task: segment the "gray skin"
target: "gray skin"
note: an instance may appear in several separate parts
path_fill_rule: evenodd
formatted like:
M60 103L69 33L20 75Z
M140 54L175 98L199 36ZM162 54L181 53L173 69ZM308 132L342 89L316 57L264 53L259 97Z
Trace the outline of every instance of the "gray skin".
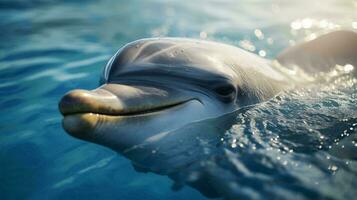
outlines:
M91 91L81 90L73 90L66 94L62 99L59 106L61 112L64 116L63 127L71 135L78 138L107 146L119 152L123 152L132 147L141 144L149 138L165 132L174 130L194 122L217 117L230 113L242 107L264 101L272 97L282 90L292 86L289 82L290 78L272 66L270 62L236 47L213 42L178 38L161 38L159 39L143 39L128 44L119 50L112 58L104 69L99 88Z
M307 84L312 81L313 74L322 71L329 71L337 64L357 64L356 59L357 38L356 33L347 31L339 31L300 45L284 51L277 59L285 68L275 61L270 61L233 46L207 41L177 38L167 38L145 39L135 41L124 46L112 57L103 71L99 88L92 90L73 90L66 94L59 103L59 108L64 117L63 122L64 129L71 135L77 138L99 144L110 148L129 158L133 163L137 170L168 174L172 177L174 171L189 165L207 153L200 149L201 144L217 140L223 132L231 126L236 112L243 108L268 100L284 90ZM208 189L196 184L192 186L198 189L207 196L218 196L210 193ZM322 64L316 69L312 70L310 64L316 65L316 63ZM329 47L335 47L330 51L325 50ZM305 67L295 68L303 63ZM332 58L324 62L326 57Z

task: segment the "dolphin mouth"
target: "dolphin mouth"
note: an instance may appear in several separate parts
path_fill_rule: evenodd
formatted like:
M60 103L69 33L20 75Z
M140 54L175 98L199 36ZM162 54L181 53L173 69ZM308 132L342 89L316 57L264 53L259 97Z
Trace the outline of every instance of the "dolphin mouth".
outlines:
M138 119L144 117L161 114L160 113L178 108L194 100L195 99L183 101L177 103L160 106L144 110L137 111L133 112L116 113L110 113L78 112L74 112L62 113L64 117L62 121L62 125L66 132L75 137L80 139L89 140L93 139L93 142L95 142L94 138L98 136L91 136L87 134L94 131L97 127L98 123L102 123L105 121L109 123L112 122L117 123L124 120L132 118L133 119L137 118Z
M163 111L180 105L192 100L198 99L180 93L171 89L167 89L144 86L134 86L114 84L106 84L94 90L74 90L69 92L63 96L59 103L59 109L62 115L65 116L90 113L95 114L113 116L128 116L143 115Z
M195 99L189 99L187 100L159 105L148 108L136 110L129 110L125 111L125 110L118 112L108 110L98 111L93 110L93 111L87 110L89 111L79 111L76 109L71 110L69 109L64 108L60 108L62 115L65 117L73 115L90 114L96 115L117 116L127 117L134 116L144 115L148 114L157 113L163 111L168 110L172 108L177 107Z

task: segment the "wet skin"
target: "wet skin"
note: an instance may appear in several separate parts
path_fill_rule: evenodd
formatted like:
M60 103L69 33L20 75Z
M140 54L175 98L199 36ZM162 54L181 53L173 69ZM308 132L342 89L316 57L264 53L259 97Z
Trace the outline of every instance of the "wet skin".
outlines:
M124 155L137 165L158 173L166 173L193 161L198 151L188 156L183 156L185 151L199 145L195 138L199 137L209 141L217 135L217 130L226 130L230 125L230 117L220 120L220 116L227 116L241 109L267 100L284 90L311 83L310 75L316 72L330 70L337 64L357 64L354 54L357 44L357 38L356 33L348 31L338 31L286 50L278 56L278 60L284 67L275 61L270 61L235 47L214 42L177 38L146 39L135 41L126 45L115 54L104 68L99 87L93 90L73 90L66 94L59 103L59 108L64 117L63 122L64 129L72 136L108 147ZM302 67L295 68L302 63L321 64L314 70L306 64ZM337 47L332 51L327 51L324 47L333 47ZM326 63L326 57L334 58Z
M224 115L245 106L267 100L283 89L291 86L287 81L286 75L270 65L270 62L235 47L213 42L185 39L170 38L163 38L159 39L147 39L136 41L125 46L116 53L104 69L100 87L91 91L83 90L73 90L66 94L59 103L60 112L64 115L63 127L70 134L75 137L104 145L120 152L139 144L151 137L164 132L177 129L190 123Z

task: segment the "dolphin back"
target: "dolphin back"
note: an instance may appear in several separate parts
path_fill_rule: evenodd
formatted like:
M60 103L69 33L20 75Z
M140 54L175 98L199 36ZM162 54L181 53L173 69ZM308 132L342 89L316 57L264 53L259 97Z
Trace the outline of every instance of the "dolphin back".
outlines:
M283 51L277 56L277 60L283 65L288 67L293 65L297 66L303 69L307 73L311 74L315 74L321 72L329 72L337 65L343 66L349 64L357 67L357 33L350 31L336 31L321 36L313 40L306 42L304 42L290 48L288 48ZM353 71L356 73L356 70Z

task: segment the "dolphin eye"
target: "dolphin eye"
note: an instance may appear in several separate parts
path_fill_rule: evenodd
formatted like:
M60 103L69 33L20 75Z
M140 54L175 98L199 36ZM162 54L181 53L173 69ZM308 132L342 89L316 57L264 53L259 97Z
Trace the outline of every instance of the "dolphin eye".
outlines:
M219 96L226 97L231 97L234 92L235 94L235 87L233 85L229 84L223 84L216 86L214 89L214 90Z

